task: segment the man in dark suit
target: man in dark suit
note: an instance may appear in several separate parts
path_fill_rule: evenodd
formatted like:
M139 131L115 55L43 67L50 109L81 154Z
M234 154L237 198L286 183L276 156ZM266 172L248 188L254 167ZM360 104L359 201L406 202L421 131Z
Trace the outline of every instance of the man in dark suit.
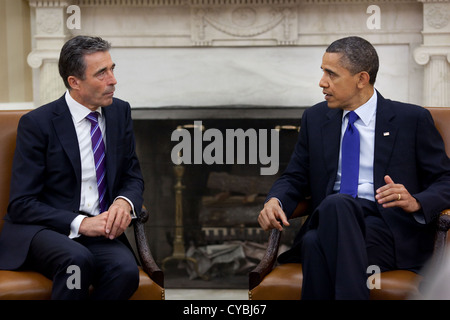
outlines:
M322 65L323 75L319 83L327 100L306 110L303 114L299 138L287 169L271 188L258 220L264 230L289 226L288 220L300 200L310 198L311 213L295 239L293 248L278 258L280 262L302 262L304 279L302 289L302 299L369 299L369 290L366 284L369 266L373 265L384 271L395 269L406 269L418 272L430 256L433 246L433 223L440 211L450 206L450 162L445 152L442 139L435 127L431 115L425 108L384 99L374 88L378 67L378 56L372 45L364 39L357 37L348 37L332 42L323 56ZM348 160L348 150L359 144L356 160ZM352 134L357 133L357 139L350 143L344 142L347 129ZM353 190L346 184L355 168L356 174Z
M128 299L139 286L139 275L136 260L123 233L144 203L142 197L144 184L136 154L129 103L113 98L116 82L114 75L115 66L109 53L110 44L100 38L79 36L68 41L62 48L59 63L60 73L68 90L60 99L33 110L21 118L18 128L16 149L13 165L8 211L0 240L0 269L33 268L53 280L52 299ZM93 294L88 295L91 284L94 288Z

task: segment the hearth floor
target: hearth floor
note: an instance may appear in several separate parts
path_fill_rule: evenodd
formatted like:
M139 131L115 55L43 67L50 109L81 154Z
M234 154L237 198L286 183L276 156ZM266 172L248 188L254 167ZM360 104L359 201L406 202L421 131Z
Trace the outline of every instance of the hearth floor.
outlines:
M165 288L165 300L248 300L248 289L185 289Z
M248 275L243 274L237 275L225 275L205 280L200 278L190 279L187 273L183 270L179 270L175 268L170 268L164 272L164 282L165 288L172 289L213 289L224 290L241 289L248 290Z

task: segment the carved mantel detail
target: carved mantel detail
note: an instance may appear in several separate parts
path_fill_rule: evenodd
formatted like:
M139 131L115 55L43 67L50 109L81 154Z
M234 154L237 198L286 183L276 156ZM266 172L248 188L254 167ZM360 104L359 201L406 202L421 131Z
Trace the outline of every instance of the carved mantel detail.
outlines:
M414 58L417 64L424 66L423 103L428 106L443 107L450 107L450 45L449 41L450 27L450 1L446 0L420 0L423 4L423 17L424 21L423 38L423 44L414 51Z
M240 40L273 41L276 45L296 45L298 20L295 8L289 7L282 7L260 6L251 7L245 6L233 6L228 8L208 7L193 7L191 11L192 41L195 46L200 46L211 45L213 41L225 41L233 40L237 42Z
M65 89L58 72L58 60L60 51L69 34L65 27L66 23L66 19L65 10L69 4L69 1L57 0L29 0L30 7L34 9L35 19L35 33L34 37L35 43L33 51L28 55L27 60L30 67L39 71L39 90L38 97L35 97L35 104L42 104L53 100L59 97Z
M441 3L434 3L429 5L424 8L424 13L425 19L430 27L437 29L441 29L445 27L449 24L450 18L450 9L448 5Z
M73 0L72 3L85 7L104 6L123 6L146 7L175 6L219 6L242 5L246 6L275 4L282 5L311 4L344 4L361 3L361 0L77 0ZM411 3L416 1L414 0L369 0L370 4L387 3ZM428 1L426 0L421 0L421 2ZM444 2L447 0L441 0Z

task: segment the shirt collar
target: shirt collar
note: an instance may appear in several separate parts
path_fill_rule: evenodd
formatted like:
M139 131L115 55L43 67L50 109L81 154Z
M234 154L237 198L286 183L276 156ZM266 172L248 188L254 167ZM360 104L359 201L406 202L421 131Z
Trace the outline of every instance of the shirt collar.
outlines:
M79 103L75 100L73 99L68 90L67 90L65 95L65 99L75 123L78 123L86 118L87 115L92 112L91 110ZM102 108L100 107L95 110L99 113L100 117L102 116Z
M355 112L362 121L366 127L367 126L368 126L371 120L372 120L377 108L377 94L376 90L374 90L374 94L372 96L367 102L356 109ZM344 111L343 116L343 117L347 116L345 115L351 111Z

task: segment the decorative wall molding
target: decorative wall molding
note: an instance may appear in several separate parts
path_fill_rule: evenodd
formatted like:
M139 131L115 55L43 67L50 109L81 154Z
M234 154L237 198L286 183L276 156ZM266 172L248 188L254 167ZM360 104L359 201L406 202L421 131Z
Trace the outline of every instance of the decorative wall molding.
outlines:
M39 8L48 8L57 7L55 8L65 7L69 5L70 0L28 0L30 5L30 7Z
M448 0L418 0L418 2L421 2L425 4L432 3L447 3L450 1Z
M423 4L423 17L424 21L423 36L423 44L414 50L414 58L415 62L424 67L423 92L423 104L429 106L446 107L450 107L450 45L449 41L450 29L450 0L420 0Z
M81 0L72 2L83 7L106 6L116 6L139 7L147 7L170 6L223 6L236 5L249 6L274 4L279 5L295 5L303 2L306 0Z
M37 72L39 81L35 86L39 88L38 95L34 97L35 103L39 105L53 100L60 96L65 89L58 71L58 62L60 51L62 46L69 36L69 33L66 27L66 9L71 1L56 1L29 0L30 7L34 8L35 22L34 28L35 32L34 37L35 46L27 58L28 65Z
M448 4L440 3L431 3L433 4L426 5L424 9L424 14L425 20L429 26L435 29L441 29L449 25L450 19L450 7Z
M36 25L38 28L38 33L49 34L54 34L58 32L62 31L63 26L63 22L60 18L61 14L59 9L52 9L54 10L39 11L39 15L37 15Z
M420 65L425 65L429 63L431 57L434 56L441 56L445 57L448 63L450 63L450 46L419 46L414 52L414 58L416 62Z
M353 3L358 4L364 2L370 2L370 4L389 3L416 3L418 0L373 0L369 1L359 0L77 0L73 0L71 4L76 4L84 7L103 6L117 6L140 7L171 6L219 6L240 5L245 6L270 5L287 5L310 4L337 4L341 3L346 4L351 4ZM441 0L445 2L447 0Z
M58 61L60 53L60 51L54 50L34 50L29 54L27 58L27 62L30 67L34 69L40 68L43 64L45 60L52 61Z

